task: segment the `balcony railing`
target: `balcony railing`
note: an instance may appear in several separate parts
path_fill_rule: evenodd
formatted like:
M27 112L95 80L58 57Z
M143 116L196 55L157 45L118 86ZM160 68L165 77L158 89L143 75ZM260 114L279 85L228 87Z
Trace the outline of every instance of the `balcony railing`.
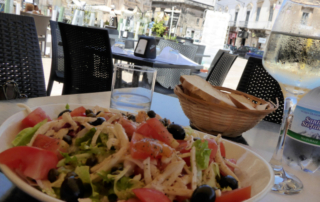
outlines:
M243 28L247 28L248 26L248 21L239 21L238 23L238 27Z
M229 27L236 27L236 21L229 21Z
M256 29L260 29L271 30L272 28L272 22L266 21L239 21L237 25L237 26L241 28ZM229 21L229 25L230 27L230 23Z

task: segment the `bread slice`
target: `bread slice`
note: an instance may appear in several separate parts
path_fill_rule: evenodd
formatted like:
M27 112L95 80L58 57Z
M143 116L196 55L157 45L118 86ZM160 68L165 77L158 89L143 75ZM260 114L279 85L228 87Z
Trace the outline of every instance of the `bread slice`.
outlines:
M223 93L219 90L215 89L212 85L200 77L196 76L186 75L184 75L180 77L181 84L184 89L184 92L190 96L200 99L199 98L209 102L227 104L231 106L235 107L235 104Z
M256 104L251 101L245 97L245 96L233 93L231 93L231 96L237 100L242 103L247 103L245 104L250 105L254 108L256 108Z
M256 110L266 110L268 108L269 104L261 104L263 105L258 105L256 106Z
M241 109L245 109L256 110L252 105L246 102L242 102L237 99L238 97L234 95L236 94L230 94L229 96L231 100L236 106L237 108Z

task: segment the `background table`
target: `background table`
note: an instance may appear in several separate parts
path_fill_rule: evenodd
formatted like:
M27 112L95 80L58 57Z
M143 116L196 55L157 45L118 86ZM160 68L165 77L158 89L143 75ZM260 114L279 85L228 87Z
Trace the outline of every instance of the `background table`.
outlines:
M104 92L102 93L78 94L72 95L56 96L39 98L35 98L23 100L0 101L0 123L4 122L7 118L21 110L21 108L17 107L15 103L24 103L31 107L35 107L50 104L67 103L99 105L100 106L109 107L110 97L111 92ZM268 161L270 160L278 138L279 125L273 123L262 121L252 129L244 133L243 136L247 141L250 146L246 146L250 149L256 152ZM319 201L320 195L319 187L320 181L320 171L312 175L311 174L293 170L285 167L287 171L289 170L300 178L305 186L302 192L298 195L284 196L269 192L261 201L264 202L276 202L309 201L307 202ZM177 98L172 97L156 93L154 93L151 108L153 110L161 116L168 118L178 124L185 125L189 125L189 120L184 114ZM33 202L37 201L20 190L14 185L0 172L0 201L3 202L20 201L29 202Z
M159 61L157 59L153 59L138 57L134 55L130 54L117 53L113 52L113 58L117 60L120 60L136 64L136 65L153 67L156 65L157 67L161 67L161 64L165 64L166 65L171 63L167 62ZM197 70L203 69L203 67L204 66L196 64L198 65L191 65L187 67ZM188 65L181 65L182 66L180 67L185 67ZM174 65L176 66L180 66L180 65Z

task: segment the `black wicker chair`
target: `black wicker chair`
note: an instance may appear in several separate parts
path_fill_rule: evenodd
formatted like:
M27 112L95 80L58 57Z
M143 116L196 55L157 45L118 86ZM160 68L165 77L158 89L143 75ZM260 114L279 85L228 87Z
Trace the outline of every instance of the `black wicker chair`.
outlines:
M108 32L107 30L83 27L60 23L59 23L64 51L65 67L65 77L64 81L63 94L72 94L96 92L106 91L110 91L111 87L113 70L112 54L110 44Z
M181 54L192 60L194 60L195 57L197 52L198 47L193 45L187 45L181 44L168 40L160 40L159 44L157 45L160 47L160 51L161 51L166 47L170 47L174 49L179 51Z
M187 42L193 44L194 40L190 38L186 38L177 36L176 38L179 42L183 42L186 43Z
M34 20L32 17L31 17L0 13L0 85L9 80L13 80L18 83L20 92L27 95L28 98L46 96L45 83L44 75L38 38Z
M47 95L50 96L52 90L53 82L56 81L60 83L64 83L64 56L62 42L61 36L58 24L58 22L54 21L50 21L51 32L52 38L52 62L50 75L47 90Z
M196 54L200 54L203 55L205 51L206 46L202 45L196 45L198 48ZM199 56L195 56L195 57L194 61L199 64L201 65L203 57Z
M180 83L180 76L185 75L190 75L192 71L194 68L190 66L184 65L173 65L165 64L155 63L153 67L153 69L157 69L157 75L155 87L154 91L158 93L169 95L174 95L174 87Z
M283 108L284 100L282 92L280 87L278 83L264 68L262 64L262 59L250 57L247 63L238 85L237 90L238 90L268 101L270 100L276 103L276 97L279 101L279 108L273 113L265 117L264 120L271 122L281 124L282 119L283 115Z
M229 53L223 50L219 50L216 55L212 62L210 67L208 71L208 74L206 80L207 81L213 85L216 86L222 86L223 83L229 71L237 57L236 55L229 54Z

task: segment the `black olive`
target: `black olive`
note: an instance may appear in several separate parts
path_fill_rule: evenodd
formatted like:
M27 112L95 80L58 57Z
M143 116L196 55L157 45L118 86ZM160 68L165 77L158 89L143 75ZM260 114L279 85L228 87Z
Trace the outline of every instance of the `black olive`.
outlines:
M84 194L83 198L87 198L91 196L92 194L92 187L90 183L85 183L84 186Z
M123 166L124 165L120 164L117 166L112 167L111 171L112 172L110 173L115 172L119 170L123 170Z
M197 187L195 191L193 193L190 202L214 202L216 198L215 190L211 187L207 185L199 185L201 186Z
M65 177L65 179L72 178L76 178L79 176L74 172L68 172Z
M86 114L86 117L96 117L96 114L92 113L88 113L90 114Z
M87 114L85 115L92 114L90 113L94 114L92 110L90 109L86 109L85 113Z
M134 115L130 114L127 115L128 120L131 120L135 122L136 121L136 117Z
M89 157L86 161L86 165L91 167L95 165L96 163L97 165L98 160L96 156L93 156Z
M106 119L102 117L98 117L96 121L88 123L91 125L96 126L101 125L104 121L105 123Z
M238 182L235 178L230 175L226 175L228 176L221 176L220 180L218 181L221 187L224 188L228 187L229 186L233 190L238 188Z
M60 198L68 202L77 202L78 200L78 198L84 198L85 194L85 188L83 183L81 179L77 176L72 176L70 177L65 179L62 184L61 186L60 193Z
M117 202L118 198L116 194L110 194L109 196L108 194L108 198L109 202Z
M48 179L51 183L57 180L59 175L59 173L57 169L52 168L52 169L49 170L48 175Z
M58 116L59 117L63 115L64 113L69 112L69 113L72 112L71 110L67 109L61 112L60 113Z
M176 124L170 124L167 128L168 131L173 135L174 139L180 140L184 140L185 139L185 135L186 135L184 130L180 125Z
M68 135L64 135L63 138L64 141L70 145L72 144L72 137Z
M166 127L169 125L168 119L165 118L163 119L158 120Z
M148 117L153 118L157 117L156 116L156 113L152 110L151 110L147 112Z

